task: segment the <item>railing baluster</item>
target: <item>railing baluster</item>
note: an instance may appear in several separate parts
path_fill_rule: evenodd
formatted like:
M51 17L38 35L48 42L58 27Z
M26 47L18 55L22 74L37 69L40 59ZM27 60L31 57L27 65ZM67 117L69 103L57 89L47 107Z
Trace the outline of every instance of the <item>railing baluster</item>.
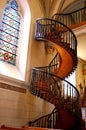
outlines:
M70 13L64 14L56 14L53 16L52 17L52 18L65 24L65 25L69 26L80 23L81 22L86 21L86 7L82 8L76 11ZM72 18L70 18L70 17L71 17ZM71 19L71 22L70 20Z

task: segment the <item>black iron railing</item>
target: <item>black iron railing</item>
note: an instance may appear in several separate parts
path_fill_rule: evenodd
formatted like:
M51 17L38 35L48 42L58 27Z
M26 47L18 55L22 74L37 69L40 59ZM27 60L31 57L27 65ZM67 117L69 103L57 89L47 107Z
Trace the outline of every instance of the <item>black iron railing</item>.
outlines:
M62 23L52 19L44 18L42 19L37 19L36 22L36 27L35 38L38 40L42 39L41 40L45 39L50 41L52 42L56 42L54 43L61 44L64 48L65 46L70 48L70 49L74 50L77 55L77 41L75 36L71 29L67 27L67 26Z
M86 7L85 7L83 8L82 8L76 11L69 13L67 13L63 14L65 13L61 14L57 14L57 13L52 16L52 19L56 20L68 26L69 27L73 26L71 25L80 24L82 22L86 21Z
M32 78L30 88L30 92L36 96L37 96L47 101L48 101L56 106L58 107L56 108L60 108L71 111L72 113L76 113L78 116L79 112L79 106L78 108L79 104L78 105L79 97L79 93L77 89L70 83L64 79L61 78L53 74L46 72L44 72L44 71L40 69L34 68L32 74ZM58 109L55 109L51 114L47 115L37 119L37 120L30 122L29 121L29 125L33 126L42 127L49 127L53 128L55 125L55 123L58 119Z
M60 65L60 57L59 53L56 53L54 57L51 62L50 62L48 66L42 67L37 67L35 68L40 69L44 71L45 72L49 72L53 73L56 69L57 71Z
M57 120L58 120L58 112L56 108L55 107L51 113L41 117L33 121L31 121L27 124L30 126L38 127L47 128L54 128L55 125Z
M30 88L31 93L32 93L40 97L40 98L42 97L44 99L49 101L50 102L56 105L57 106L61 105L62 104L59 104L59 102L60 101L62 101L62 103L65 102L63 103L67 106L65 107L70 107L71 112L72 111L76 111L75 108L76 110L75 106L71 106L76 104L74 103L77 102L79 98L79 93L77 89L70 83L64 79L61 78L51 73L45 72L42 70L35 68L34 68L32 72L32 78ZM59 100L59 101L58 100L56 100L58 101L54 103L54 99L55 101L56 99L60 99ZM52 100L51 98L52 96L53 98ZM45 93L42 93L43 92ZM50 94L50 97L49 96Z

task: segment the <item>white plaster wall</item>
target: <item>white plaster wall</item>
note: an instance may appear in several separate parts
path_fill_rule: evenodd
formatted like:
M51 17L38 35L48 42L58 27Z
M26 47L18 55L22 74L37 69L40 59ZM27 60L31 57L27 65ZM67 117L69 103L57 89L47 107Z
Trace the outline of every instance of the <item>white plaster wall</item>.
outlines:
M28 53L26 59L27 59L27 63L25 73L25 79L21 77L19 71L15 75L15 69L11 69L15 67L10 66L5 73L6 73L5 75L1 73L0 76L0 83L3 83L1 82L8 84L18 87L27 89L26 93L23 93L15 91L8 89L0 88L0 125L4 125L12 127L20 127L28 124L28 120L29 121L33 120L39 117L47 114L51 112L54 107L54 106L47 102L42 100L42 99L36 97L29 93L28 86L29 88L29 80L31 76L31 69L36 66L43 66L45 65L47 61L45 59L45 51L44 44L42 41L41 43L36 41L34 38L35 26L35 22L37 18L42 17L43 17L43 14L39 0L25 0L28 2L31 12L31 23L26 23L29 24L30 24L30 34L28 40ZM1 11L4 3L7 1L5 0L1 1L0 2ZM11 76L10 78L9 73L14 75L13 77ZM21 2L21 1L22 0L18 1ZM4 67L2 64L1 67L3 66ZM23 59L22 61L24 62ZM22 2L24 2L23 0ZM21 64L20 65L21 67ZM18 71L18 68L17 69Z

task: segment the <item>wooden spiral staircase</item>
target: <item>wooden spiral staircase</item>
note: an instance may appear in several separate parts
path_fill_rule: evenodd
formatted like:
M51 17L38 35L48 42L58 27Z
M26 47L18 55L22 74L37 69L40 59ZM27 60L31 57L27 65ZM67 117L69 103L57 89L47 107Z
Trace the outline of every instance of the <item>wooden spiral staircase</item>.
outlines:
M30 92L36 96L37 96L55 105L55 109L49 114L38 119L34 121L29 122L29 125L39 127L50 127L58 129L71 130L81 130L81 118L79 104L79 93L75 86L72 85L72 84L65 80L65 76L66 77L70 76L77 66L77 42L76 37L71 29L76 25L74 24L80 24L80 22L84 22L86 20L81 17L83 12L85 17L86 13L86 8L83 8L79 10L68 14L55 14L52 18L52 19L45 18L41 18L36 20L36 26L35 39L41 41L46 41L57 50L57 52L52 60L48 66L42 67L36 67L32 69L32 76L30 88Z

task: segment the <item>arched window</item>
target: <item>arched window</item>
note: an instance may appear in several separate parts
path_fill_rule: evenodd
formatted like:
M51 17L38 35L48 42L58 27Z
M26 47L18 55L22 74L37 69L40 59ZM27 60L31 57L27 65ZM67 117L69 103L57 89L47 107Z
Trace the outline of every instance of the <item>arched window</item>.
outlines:
M16 65L16 63L17 49L18 45L19 33L21 18L20 13L18 11L18 5L16 1L17 0L12 0L9 2L8 0L2 14L2 19L1 23L2 21L0 32L0 60L4 61L13 65Z
M24 0L24 3L23 0L3 0L5 1L0 1L0 16L1 20L0 27L0 79L5 77L9 79L9 77L13 79L21 80L22 81L26 81L27 70L28 54L28 49L30 28L31 18L31 13L29 5L27 1L28 0Z

